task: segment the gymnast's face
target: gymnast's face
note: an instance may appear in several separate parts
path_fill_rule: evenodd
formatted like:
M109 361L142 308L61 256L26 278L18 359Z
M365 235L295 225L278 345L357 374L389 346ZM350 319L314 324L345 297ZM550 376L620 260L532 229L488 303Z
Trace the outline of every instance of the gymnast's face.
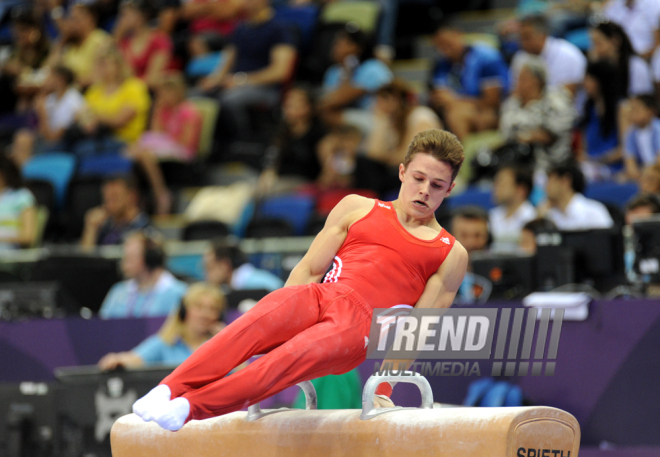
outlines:
M399 169L399 177L402 183L398 200L405 212L412 217L423 218L433 217L435 212L445 197L449 196L455 184L452 180L453 169L447 162L438 160L426 153L416 153L406 168L402 163Z

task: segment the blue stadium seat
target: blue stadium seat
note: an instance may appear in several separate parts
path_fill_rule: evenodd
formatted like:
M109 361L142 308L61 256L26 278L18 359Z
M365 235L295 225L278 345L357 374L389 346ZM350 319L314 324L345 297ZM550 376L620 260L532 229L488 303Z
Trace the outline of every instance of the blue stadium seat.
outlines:
M451 195L447 200L451 208L456 208L469 205L475 205L483 208L487 210L494 208L496 206L492 199L492 194L491 190L483 190L476 188L468 188L463 193L456 195Z
M304 235L305 231L314 208L315 202L313 197L304 195L284 195L266 199L259 206L255 216L257 218L280 218L285 220L291 224L296 235Z
M44 180L50 182L53 186L55 193L57 205L60 209L64 207L68 185L76 170L76 157L71 154L63 152L53 152L33 156L25 165L23 169L23 177L26 179L37 180L35 179Z
M603 203L616 205L622 207L635 195L638 193L639 189L637 183L628 183L600 182L598 183L593 183L588 185L585 192L585 196Z
M207 76L220 66L220 62L224 59L225 55L221 50L217 52L213 52L202 56L192 58L186 67L185 74L190 78L199 78Z
M168 256L167 263L167 269L176 275L180 275L192 278L196 280L203 281L205 276L204 277L203 259L201 254L178 254L173 256Z
M586 28L583 28L570 31L565 35L565 39L577 47L584 52L587 52L591 46L591 42L588 29Z
M80 163L79 172L78 172L81 177L92 176L109 176L129 173L132 169L133 163L127 158L117 154L101 154L97 155L93 155L81 158Z

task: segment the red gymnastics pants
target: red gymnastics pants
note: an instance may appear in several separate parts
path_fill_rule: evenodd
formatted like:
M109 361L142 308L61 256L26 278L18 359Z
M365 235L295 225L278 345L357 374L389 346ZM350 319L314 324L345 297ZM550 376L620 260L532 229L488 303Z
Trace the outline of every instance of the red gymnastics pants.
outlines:
M371 322L372 308L351 288L341 284L329 283L287 287L271 293L265 297L253 308L200 347L183 363L160 383L170 387L173 399L182 395L190 402L190 413L186 421L193 419L203 419L229 413L259 402L283 390L300 382L331 374L343 374L358 366L366 358L366 344ZM265 354L243 369L226 376L234 368L254 355Z

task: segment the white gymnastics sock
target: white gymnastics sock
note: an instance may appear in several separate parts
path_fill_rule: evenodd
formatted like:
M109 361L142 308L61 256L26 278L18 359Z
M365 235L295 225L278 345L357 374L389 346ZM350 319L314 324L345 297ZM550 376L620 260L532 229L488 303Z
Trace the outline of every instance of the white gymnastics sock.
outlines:
M135 402L132 407L133 412L147 422L153 420L153 412L158 409L163 405L170 401L171 395L171 390L167 385L161 384L154 388L147 394Z
M177 431L183 426L190 412L190 403L185 397L178 397L162 405L159 409L155 411L153 419L156 423L164 429L171 431Z

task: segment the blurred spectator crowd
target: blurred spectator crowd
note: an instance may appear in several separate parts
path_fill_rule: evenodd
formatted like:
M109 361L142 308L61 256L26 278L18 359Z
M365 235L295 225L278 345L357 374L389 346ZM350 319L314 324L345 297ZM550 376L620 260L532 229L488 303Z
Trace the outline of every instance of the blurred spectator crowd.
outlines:
M454 302L460 305L483 304L486 300L521 299L534 291L579 290L603 297L659 295L660 257L660 0L518 0L515 10L488 11L490 0L443 2L436 0L0 0L0 292L0 320L72 315L105 319L162 318L160 330L132 348L111 343L97 362L97 371L177 364L270 292L282 287L334 206L349 193L390 201L398 198L399 170L413 136L425 130L443 128L455 134L463 144L466 157L451 194L435 215L468 251L471 264ZM314 380L322 408L360 408L361 382L356 371ZM475 16L460 9L486 9Z
M124 245L122 270L127 281L112 288L101 309L102 317L166 314L177 308L187 286L164 269L155 245L172 237L163 227L177 226L180 240L208 240L229 235L251 238L316 235L333 205L350 192L386 200L397 199L398 168L414 135L424 130L444 127L464 143L466 159L451 197L439 210L438 217L470 252L535 253L537 232L621 228L660 211L660 0L556 1L521 0L508 19L497 18L476 32L467 15L442 13L433 3L426 4L412 47L396 33L412 28L396 21L406 1L210 0L4 0L0 10L0 250L12 250L49 245L71 245L90 251L101 245ZM273 278L233 254L221 266L206 258L207 271L228 288L254 280L257 288L274 289Z

